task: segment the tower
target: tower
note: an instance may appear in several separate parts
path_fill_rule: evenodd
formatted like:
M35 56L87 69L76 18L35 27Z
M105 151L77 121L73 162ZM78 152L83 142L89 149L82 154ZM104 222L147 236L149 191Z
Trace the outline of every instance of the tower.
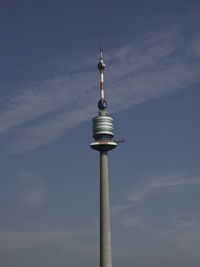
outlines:
M111 244L110 221L110 214L109 195L108 172L108 160L107 151L114 149L118 144L112 140L114 133L114 125L113 118L107 115L107 103L104 98L104 70L106 66L103 61L102 48L102 43L100 43L100 60L98 64L98 68L100 72L100 100L98 103L99 115L93 118L93 136L95 141L90 144L91 148L96 150L100 152L100 267L112 267Z

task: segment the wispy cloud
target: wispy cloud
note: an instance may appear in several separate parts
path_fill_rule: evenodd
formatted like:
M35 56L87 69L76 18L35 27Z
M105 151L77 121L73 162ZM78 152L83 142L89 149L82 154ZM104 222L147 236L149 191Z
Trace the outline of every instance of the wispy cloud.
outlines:
M197 255L199 255L198 250L200 243L200 215L199 210L198 212L182 213L178 213L172 220L168 222L168 224L155 230L159 236L167 240L173 241L174 245L176 246L177 250L187 253L189 251Z
M30 208L39 207L43 205L45 201L47 194L48 191L47 186L42 178L36 174L29 171L23 171L18 175L20 180L23 185L24 191L23 189L22 198L22 202L26 207Z
M179 173L175 173L162 177L151 179L151 183L142 187L143 188L138 188L135 192L131 193L128 197L128 201L129 201L132 203L138 203L142 202L147 198L149 194L156 190L161 189L172 187L185 185L200 184L200 179L199 177L195 178L191 178L186 176L185 174Z
M149 183L141 187L135 189L126 197L122 200L120 204L117 203L111 207L112 216L120 218L120 222L127 227L138 227L143 228L145 224L143 218L142 220L143 215L141 215L141 211L138 214L138 206L140 210L141 209L145 206L151 197L159 192L164 190L168 190L176 188L176 187L180 189L181 186L185 187L190 185L200 185L200 177L190 177L184 174L180 173L172 173L172 174L165 176L152 177L148 177Z
M61 250L67 247L70 248L82 248L87 244L89 245L95 239L96 235L95 231L87 229L72 229L68 230L64 229L44 229L36 230L33 229L29 230L9 230L0 232L0 251L20 250L32 248L37 248L44 247L55 246Z
M4 109L0 110L0 134L6 133L11 142L3 147L7 152L16 154L39 147L52 141L58 138L77 125L81 122L90 119L96 112L96 100L98 95L97 84L98 74L91 68L91 64L95 65L95 57L88 57L84 62L84 68L82 63L77 63L75 67L71 70L66 67L66 74L56 74L55 77L42 81L35 82L33 86L19 90L17 95L12 95ZM153 32L144 36L136 43L129 44L108 52L104 55L108 68L105 74L106 90L106 97L110 105L110 111L116 112L167 94L171 94L178 90L189 88L195 83L200 82L200 67L198 59L199 57L199 38L194 34L189 41L185 42L182 34L183 26L179 25L170 30L164 34L157 32Z
M138 217L140 216L129 215L131 216L125 216L121 221L122 224L126 227L133 227L138 229L142 229L144 228L144 224L142 220Z

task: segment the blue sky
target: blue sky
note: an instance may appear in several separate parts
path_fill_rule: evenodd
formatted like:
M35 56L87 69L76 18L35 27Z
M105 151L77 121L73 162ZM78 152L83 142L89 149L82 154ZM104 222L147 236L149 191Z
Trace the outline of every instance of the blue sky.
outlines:
M36 1L0 1L0 29L1 33L0 52L0 154L1 162L0 175L1 179L0 194L0 265L5 267L64 266L91 266L98 265L99 259L99 154L89 148L92 137L92 117L97 114L97 103L99 99L99 74L96 66L99 58L99 41L103 41L104 60L107 65L105 72L105 96L108 103L108 110L115 120L115 139L125 138L127 141L109 154L109 170L113 266L128 266L198 267L200 262L199 250L200 242L200 170L199 163L200 149L199 142L200 130L199 121L200 107L199 103L200 69L200 1Z

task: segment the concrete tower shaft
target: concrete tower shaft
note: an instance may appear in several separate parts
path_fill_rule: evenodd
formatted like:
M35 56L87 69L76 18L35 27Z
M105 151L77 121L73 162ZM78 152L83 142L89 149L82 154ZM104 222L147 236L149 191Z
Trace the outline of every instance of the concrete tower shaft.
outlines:
M111 245L111 241L110 222L110 216L109 197L109 193L108 172L108 161L107 152L103 151L101 152L100 153L100 267L110 267L112 266Z

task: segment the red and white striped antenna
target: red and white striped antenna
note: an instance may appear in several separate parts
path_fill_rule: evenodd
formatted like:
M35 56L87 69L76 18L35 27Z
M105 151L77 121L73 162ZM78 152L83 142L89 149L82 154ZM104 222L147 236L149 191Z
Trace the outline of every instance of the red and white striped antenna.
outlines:
M100 100L98 104L98 108L101 110L105 110L107 107L107 103L104 98L104 70L106 66L104 62L103 61L103 56L102 43L100 40L100 60L98 64L98 68L100 72Z

